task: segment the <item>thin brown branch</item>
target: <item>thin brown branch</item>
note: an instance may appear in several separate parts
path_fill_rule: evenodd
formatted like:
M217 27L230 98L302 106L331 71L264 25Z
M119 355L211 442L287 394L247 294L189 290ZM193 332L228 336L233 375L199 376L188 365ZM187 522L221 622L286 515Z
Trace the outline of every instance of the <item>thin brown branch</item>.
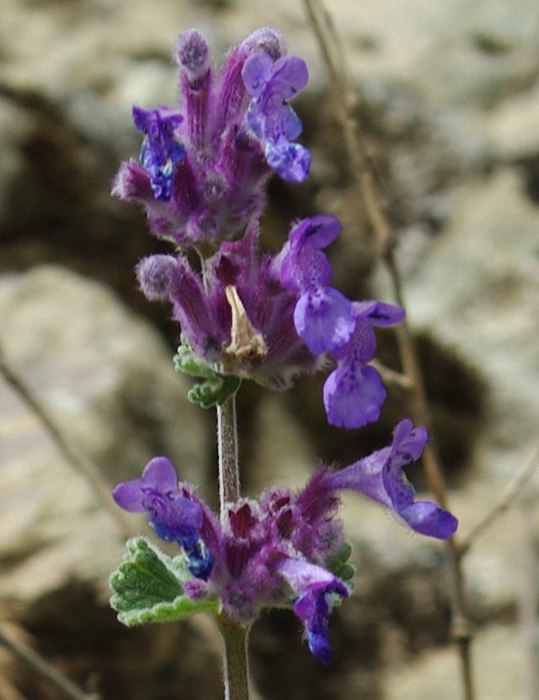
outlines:
M408 376L402 373L389 368L378 360L374 359L370 363L380 374L386 386L394 386L409 392L412 388L412 384Z
M136 534L121 511L114 503L111 497L111 488L102 475L98 466L81 452L68 436L62 431L53 419L43 403L38 398L35 393L19 374L10 364L0 342L0 374L36 416L45 428L69 464L73 465L84 477L92 487L99 501L117 525L123 537L128 538Z
M65 696L69 700L99 700L99 696L95 694L90 695L85 693L54 666L47 661L39 654L22 641L20 632L14 624L0 623L0 643L8 649L29 668L35 673L44 678Z
M463 556L483 533L506 511L513 505L539 465L539 443L526 461L522 464L504 490L499 500L493 506L472 529L461 543L459 548L460 556Z
M536 639L537 613L537 559L535 529L535 523L537 507L537 492L533 489L519 497L518 502L521 519L521 546L522 568L519 607L519 619L522 637L523 647L523 700L537 700L539 687L538 663L539 659Z
M405 308L400 274L393 253L396 238L385 210L385 201L378 189L376 177L369 159L352 110L357 101L335 59L336 52L333 27L320 0L303 0L329 74L336 107L336 116L341 127L351 178L356 185L370 225L376 238L379 255L389 274L396 303ZM466 611L465 590L462 566L456 541L453 537L447 544L449 565L453 581L452 620L452 634L458 649L465 700L474 700L475 694L472 673L471 646L471 630ZM397 328L397 339L404 373L411 385L410 393L412 401L411 410L415 422L429 427L430 412L421 369L411 332L405 320ZM434 447L430 443L424 451L424 461L426 477L430 489L442 507L447 508L447 499L445 483Z
M370 160L359 131L359 125L353 114L358 102L357 94L350 90L345 70L345 61L338 36L328 13L319 0L304 0L305 7L329 74L329 84L334 95L335 115L340 128L348 160L348 169L350 178L358 186L360 198L376 238L378 249L381 255L388 249L393 247L394 237L384 212L384 199L377 187L378 180L370 166Z

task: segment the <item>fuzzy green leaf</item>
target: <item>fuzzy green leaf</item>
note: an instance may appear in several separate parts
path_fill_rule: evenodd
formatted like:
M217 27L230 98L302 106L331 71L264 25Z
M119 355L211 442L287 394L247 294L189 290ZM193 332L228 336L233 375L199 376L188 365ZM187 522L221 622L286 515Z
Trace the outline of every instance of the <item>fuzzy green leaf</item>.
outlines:
M345 582L349 582L354 576L356 572L355 567L347 562L350 557L352 552L352 548L350 543L346 541L342 545L338 551L332 556L328 562L327 566L330 571Z
M189 347L183 340L174 357L174 367L176 371L185 373L203 380L190 389L187 395L190 401L198 404L205 409L218 405L222 405L231 395L235 393L241 384L241 380L237 376L221 374L209 364L195 355Z
M124 558L117 570L110 576L110 583L114 592L110 601L111 605L118 613L118 619L128 626L149 622L160 622L180 619L196 612L217 610L217 602L213 600L192 601L183 595L182 584L190 575L181 556L173 558L167 556L143 537L136 537L127 542Z

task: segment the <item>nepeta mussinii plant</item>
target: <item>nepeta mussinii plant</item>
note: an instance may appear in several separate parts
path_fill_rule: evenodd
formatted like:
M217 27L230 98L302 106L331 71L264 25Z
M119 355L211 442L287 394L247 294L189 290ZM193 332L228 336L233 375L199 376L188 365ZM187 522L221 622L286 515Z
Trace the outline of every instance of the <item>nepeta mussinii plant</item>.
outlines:
M178 480L174 466L165 456L151 459L139 478L116 485L112 497L125 511L145 512L157 537L178 544L180 554L170 558L143 537L129 541L124 561L110 579L114 592L111 602L125 625L177 619L201 610L215 616L224 637L226 698L248 698L246 634L263 608L289 606L304 625L305 637L313 655L325 664L331 660L328 630L331 609L349 596L354 569L347 562L350 553L337 512L341 490L355 490L393 511L412 531L446 540L456 531L457 519L431 501L418 501L402 467L420 457L428 439L427 431L405 419L396 426L392 444L338 471L322 465L299 493L271 487L256 500L240 497L233 401L242 380L253 380L272 390L291 389L295 376L333 367L324 384L323 401L329 424L354 429L378 419L387 393L377 370L369 364L376 354L375 326L392 326L403 320L404 309L378 300L352 301L331 285L332 269L324 250L340 235L341 223L333 216L318 214L294 223L281 250L274 256L259 250L259 218L266 202L265 187L273 172L292 184L302 182L309 176L310 152L296 141L303 126L289 102L308 82L308 70L302 58L287 55L279 33L261 28L230 52L220 73L212 67L207 41L195 29L180 34L174 55L179 66L180 106L132 110L135 127L144 135L139 161L122 164L112 190L117 197L143 205L152 234L173 243L173 254L148 256L136 266L142 292L151 300L169 300L182 336L174 367L198 379L188 396L203 407L218 406L221 515L215 514L198 496L194 487Z

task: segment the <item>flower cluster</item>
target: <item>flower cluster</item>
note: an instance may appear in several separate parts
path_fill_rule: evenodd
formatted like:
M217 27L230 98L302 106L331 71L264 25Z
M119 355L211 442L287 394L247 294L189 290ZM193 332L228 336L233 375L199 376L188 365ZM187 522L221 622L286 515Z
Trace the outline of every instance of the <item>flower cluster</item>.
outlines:
M204 37L194 29L180 34L174 57L179 66L181 101L179 108L163 107L147 110L137 106L133 108L134 125L144 136L139 162L130 161L123 164L114 182L113 193L122 199L139 203L146 209L151 230L156 236L170 239L181 247L204 243L215 246L222 240L240 237L249 222L260 215L265 202L264 185L273 171L287 181L303 182L309 174L310 156L308 150L292 141L301 133L301 122L288 102L305 86L308 76L306 65L300 57L283 55L285 50L280 36L271 29L260 29L231 51L219 76L211 65L210 49Z
M322 467L299 493L274 488L263 493L258 501L245 499L227 505L223 524L188 484L178 483L174 466L164 457L156 457L148 463L140 478L117 485L113 492L115 502L129 512L146 512L157 535L167 541L175 541L182 549L191 577L183 586L184 594L194 600L205 598L218 600L226 614L240 622L248 623L256 618L261 609L272 606L290 606L303 624L308 645L314 656L325 664L330 660L330 647L328 636L329 617L333 607L350 594L347 582L331 566L342 550L344 541L341 522L336 518L339 501L338 492L347 489L361 493L389 508L415 531L441 539L449 538L456 529L457 521L453 516L430 501L416 501L414 490L404 475L403 466L420 457L427 440L425 428L413 428L410 420L404 420L396 428L392 444L339 471Z
M112 191L121 198L144 205L152 232L175 243L175 255L154 255L140 261L137 270L140 287L150 300L170 300L182 334L182 351L191 353L217 374L252 379L274 390L288 388L294 375L314 372L332 362L334 368L324 385L323 400L329 422L339 427L356 428L378 419L386 394L379 373L369 364L377 351L373 326L397 324L403 317L403 309L376 301L352 302L330 284L332 271L324 249L336 239L342 226L334 216L317 215L295 223L282 250L276 255L261 254L258 244L258 220L265 202L264 186L272 170L290 182L301 182L309 175L310 153L295 141L301 131L301 122L289 101L306 86L309 71L301 57L286 55L283 41L275 31L261 28L230 52L220 74L211 65L208 42L194 29L180 35L174 55L179 67L181 101L177 108L162 107L151 110L133 107L134 126L144 134L139 163L132 161L122 164ZM197 251L195 266L190 248Z

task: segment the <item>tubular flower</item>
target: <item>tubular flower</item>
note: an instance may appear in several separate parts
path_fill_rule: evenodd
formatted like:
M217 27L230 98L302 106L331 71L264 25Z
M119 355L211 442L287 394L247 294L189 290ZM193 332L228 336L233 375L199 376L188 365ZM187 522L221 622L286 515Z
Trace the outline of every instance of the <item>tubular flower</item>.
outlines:
M324 404L329 423L339 427L358 428L379 418L386 393L379 372L367 364L375 357L376 343L373 326L390 326L402 321L405 312L399 307L377 301L353 302L329 285L332 274L331 267L323 249L335 240L340 231L340 223L335 217L320 215L301 221L293 227L287 243L274 263L282 286L299 294L294 311L294 323L298 334L315 356L327 352L338 362L336 369L327 377L323 392Z
M369 302L353 302L352 307L355 329L348 341L334 350L332 354L338 362L337 367L327 378L323 390L323 399L329 423L338 427L358 428L368 423L378 420L387 394L378 371L368 364L375 356L376 342L373 326L391 326L401 321L405 312L399 307L376 301Z
M413 486L408 482L402 466L419 459L428 440L428 434L424 427L413 428L411 420L402 420L395 429L393 441L390 446L382 449L328 477L326 484L333 489L348 489L357 491L380 503L391 510L405 522L412 529L422 534L441 539L449 539L456 530L458 523L455 517L431 501L415 501L415 492Z
M267 162L283 179L292 182L302 182L308 177L311 159L310 154L306 148L292 142L301 133L302 127L300 119L288 102L292 98L304 88L308 81L308 71L305 62L297 56L284 56L275 61L266 53L261 51L250 56L243 66L242 75L246 89L252 98L247 113L247 122L252 131L262 141Z

